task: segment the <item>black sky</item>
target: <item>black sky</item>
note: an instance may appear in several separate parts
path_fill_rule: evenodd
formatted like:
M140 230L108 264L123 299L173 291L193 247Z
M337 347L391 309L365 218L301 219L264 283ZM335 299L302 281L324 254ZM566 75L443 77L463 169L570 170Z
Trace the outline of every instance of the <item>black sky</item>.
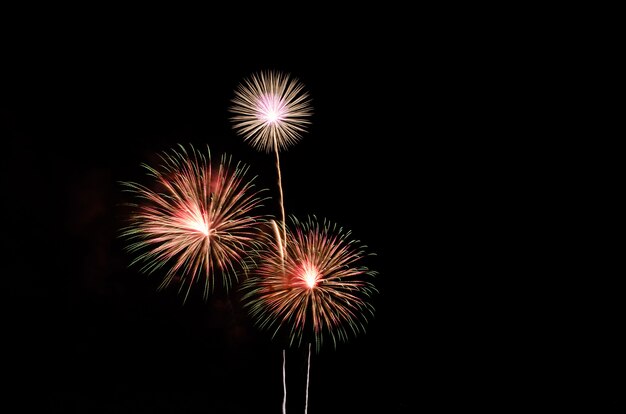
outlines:
M141 35L113 41L106 36L81 39L77 33L61 39L38 37L11 55L2 120L7 129L3 162L4 209L10 236L5 239L7 275L12 381L26 406L35 400L50 412L109 413L195 412L216 413L279 413L282 399L281 345L253 327L234 293L217 292L205 303L198 292L183 305L175 289L156 291L158 281L128 267L130 260L117 236L123 198L118 181L145 179L139 164L179 143L208 144L212 150L248 163L262 186L275 193L276 174L272 156L256 152L232 132L227 106L239 81L258 70L273 69L291 73L304 83L313 100L314 114L309 134L281 156L286 211L299 217L314 214L345 226L375 254L366 265L380 274L375 281L381 293L372 299L377 311L366 333L335 349L327 347L312 358L309 413L397 413L500 406L500 396L513 391L508 379L514 363L503 350L512 338L504 334L508 320L492 313L494 304L505 301L506 292L493 287L500 260L484 261L502 239L494 222L506 223L499 212L506 201L493 196L506 183L493 178L507 151L490 140L494 126L483 121L494 102L486 102L485 72L494 70L471 45L429 36L389 35L380 43L374 35L358 37L348 34L334 42L304 42L297 48L269 51L255 43L224 45L214 39ZM288 412L303 411L306 352L295 349L287 351Z

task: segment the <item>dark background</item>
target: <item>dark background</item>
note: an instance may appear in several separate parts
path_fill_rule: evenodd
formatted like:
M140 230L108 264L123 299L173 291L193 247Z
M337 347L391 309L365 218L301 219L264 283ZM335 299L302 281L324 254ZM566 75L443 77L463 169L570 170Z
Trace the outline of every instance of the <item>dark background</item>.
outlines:
M83 36L75 30L61 36L38 34L12 49L6 61L12 70L4 77L3 206L9 236L4 238L7 320L5 341L12 388L24 408L35 402L50 412L109 413L279 413L282 400L281 354L283 346L252 326L235 292L216 291L205 303L197 290L184 305L175 288L157 292L158 279L139 274L118 237L124 198L117 181L146 179L139 165L179 143L208 144L215 153L225 152L249 164L259 183L277 197L274 157L252 149L231 130L228 109L236 85L257 70L273 69L291 73L305 85L313 100L312 126L301 142L281 154L286 211L301 218L311 213L343 225L369 248L368 267L380 273L375 281L380 293L372 299L377 312L365 333L334 349L330 345L312 357L309 413L396 413L458 409L501 409L526 403L525 392L517 376L524 359L511 347L525 341L510 330L517 318L506 310L515 289L499 276L517 274L520 264L504 260L508 253L507 233L516 219L505 213L513 200L504 194L514 183L502 172L515 156L515 146L498 140L507 112L504 97L512 80L501 74L507 64L493 57L499 49L471 39L418 29L404 33L353 32L348 30L329 41L314 39L271 48L255 37L242 42L195 33L181 35L145 33L113 40L108 34ZM288 411L303 411L306 374L306 349L287 350ZM276 203L267 202L268 212L278 214Z

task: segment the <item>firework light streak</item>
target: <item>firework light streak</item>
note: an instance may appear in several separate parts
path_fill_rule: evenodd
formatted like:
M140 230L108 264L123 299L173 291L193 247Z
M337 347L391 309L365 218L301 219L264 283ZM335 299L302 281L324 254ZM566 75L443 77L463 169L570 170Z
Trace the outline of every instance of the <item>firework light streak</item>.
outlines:
M308 410L308 406L309 386L309 378L310 370L311 350L311 343L309 343L308 350L307 374L306 388L305 401L305 414L307 414Z
M369 316L373 315L374 310L368 299L377 290L368 278L378 274L359 264L368 255L364 252L365 246L359 246L359 241L350 239L351 233L325 220L321 223L313 216L302 222L292 216L293 228L288 229L285 244L284 269L278 241L271 240L258 266L242 284L244 305L258 327L273 332L273 338L280 332L287 335L289 346L300 346L307 337L315 341L317 352L328 337L336 348L338 342L347 342L351 336L364 332Z
M203 295L206 300L221 273L221 285L228 289L240 270L247 271L250 254L261 246L257 226L265 220L254 212L266 198L261 197L263 190L255 190L254 179L246 179L249 167L241 162L231 167L231 157L222 154L219 163L213 164L208 146L206 154L192 147L189 151L180 144L177 150L165 151L160 154L161 164L156 168L143 164L152 182L149 186L133 182L122 182L125 191L133 195L137 202L131 205L130 225L122 229L121 236L130 242L125 249L136 257L130 265L141 264L141 271L150 274L160 269L166 269L165 276L159 287L163 289L175 281L180 283L179 294L186 286L185 301L193 284L204 281Z
M283 348L283 364L282 368L283 380L283 401L282 408L283 414L286 414L286 400L287 396L286 381L285 370L286 360L286 356L285 354L286 352Z

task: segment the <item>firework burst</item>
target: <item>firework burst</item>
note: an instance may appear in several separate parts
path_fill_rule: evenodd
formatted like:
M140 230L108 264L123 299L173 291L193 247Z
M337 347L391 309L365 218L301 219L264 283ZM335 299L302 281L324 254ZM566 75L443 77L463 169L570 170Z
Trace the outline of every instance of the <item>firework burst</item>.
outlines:
M141 264L140 271L150 274L160 269L165 269L165 276L159 288L165 288L173 282L180 283L180 291L185 290L185 301L193 284L203 283L203 295L205 300L221 277L221 285L228 289L233 281L238 279L238 273L247 270L251 253L261 246L257 226L264 221L263 216L254 214L265 198L261 197L263 190L256 190L252 179L246 179L249 167L241 163L231 166L231 157L222 155L219 163L212 163L209 147L205 153L179 145L178 149L161 152L161 165L157 168L142 164L151 180L150 186L132 182L122 182L125 191L132 194L137 203L131 204L130 224L121 230L121 236L129 241L126 250L137 256L130 265Z
M309 119L312 114L312 110L308 94L304 89L304 85L288 74L275 71L262 71L246 79L236 88L230 111L233 115L231 119L234 128L248 142L256 149L270 153L285 149L298 142L310 123Z
M373 315L374 309L367 299L377 291L368 279L377 274L359 264L366 255L358 241L350 239L351 233L325 220L321 223L314 217L309 217L307 221L300 222L292 216L293 227L287 230L287 241L283 244L286 254L281 255L281 241L277 231L274 241L270 241L258 266L242 285L244 305L259 328L273 331L273 337L281 331L288 336L290 347L314 340L318 353L326 337L331 339L335 347L339 341L346 342L350 336L364 331L368 318Z

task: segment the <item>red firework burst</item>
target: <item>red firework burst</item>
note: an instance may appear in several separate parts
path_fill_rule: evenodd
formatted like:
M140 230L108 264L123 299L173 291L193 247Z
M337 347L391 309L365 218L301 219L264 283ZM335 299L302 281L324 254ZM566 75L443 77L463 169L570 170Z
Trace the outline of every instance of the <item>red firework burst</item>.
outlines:
M335 346L340 341L346 342L351 335L364 331L369 317L373 315L374 310L368 299L377 290L369 279L377 273L360 264L366 255L358 241L349 239L352 234L325 220L320 224L314 216L303 223L292 217L293 229L288 229L286 243L282 244L277 227L275 240L269 243L251 277L244 281L242 286L244 303L259 328L272 330L274 335L283 330L289 338L289 345L300 344L314 339L318 352L326 336L330 338Z
M258 225L264 221L264 217L255 213L265 198L260 197L263 190L255 190L253 181L246 178L249 166L239 163L231 168L231 157L223 155L218 163L212 163L209 147L205 153L179 145L178 150L165 151L161 155L162 164L156 169L143 164L151 181L148 185L131 182L121 182L124 188L138 202L131 204L130 224L121 230L121 236L129 241L127 251L136 256L131 265L138 263L142 272L151 273L165 268L165 276L159 288L164 288L174 281L180 282L180 292L186 287L185 300L194 284L203 281L203 294L206 299L221 275L221 284L227 289L242 270L246 271L249 258L260 245Z

